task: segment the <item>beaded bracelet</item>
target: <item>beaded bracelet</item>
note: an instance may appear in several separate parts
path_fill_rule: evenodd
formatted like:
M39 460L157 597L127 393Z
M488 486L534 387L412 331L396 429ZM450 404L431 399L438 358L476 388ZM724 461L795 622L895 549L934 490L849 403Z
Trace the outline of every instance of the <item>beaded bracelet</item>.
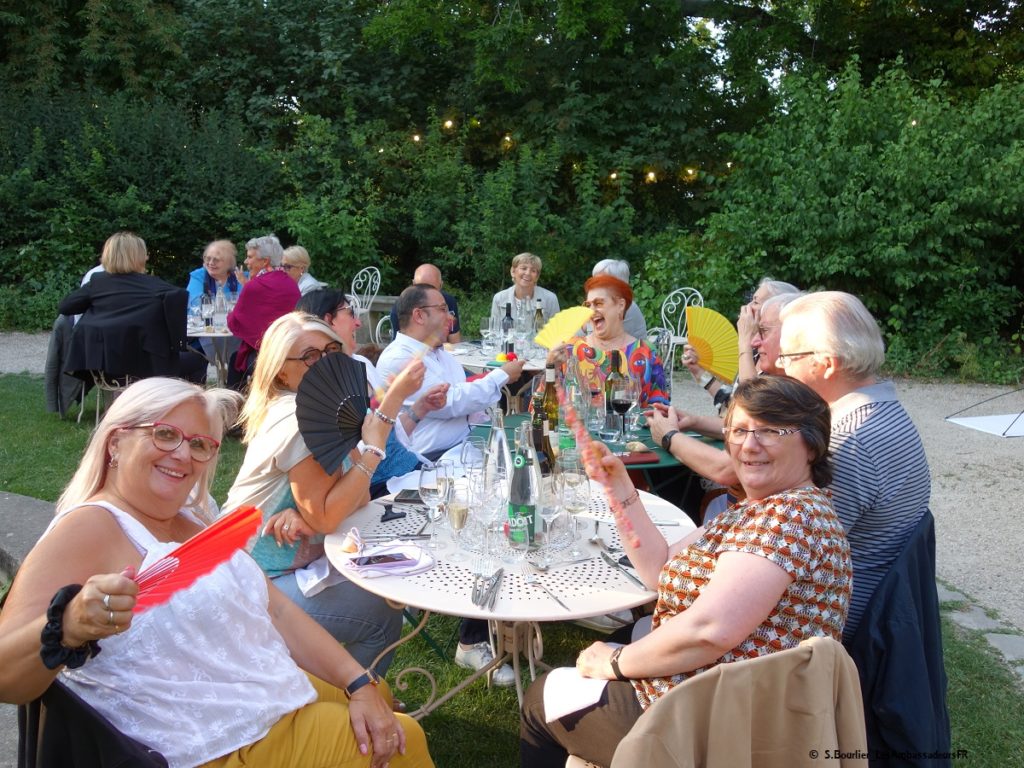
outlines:
M355 462L353 466L363 472L368 478L372 479L374 472L371 470L360 461L359 462Z
M98 642L93 640L73 649L63 644L63 618L66 607L82 588L80 584L69 584L58 590L51 601L46 613L47 622L44 626L40 636L41 643L40 656L45 667L52 670L62 666L74 669L80 667L89 659L97 655L101 650Z
M376 417L385 423L392 426L396 423L395 419L390 417L386 414L379 408L378 408L373 411L373 413Z
M363 453L370 453L377 456L381 461L385 460L387 455L385 450L374 445L370 444L364 444L362 449Z
M634 489L633 493L621 501L620 500L620 504L623 508L627 507L631 505L635 502L639 501L639 491L636 489Z

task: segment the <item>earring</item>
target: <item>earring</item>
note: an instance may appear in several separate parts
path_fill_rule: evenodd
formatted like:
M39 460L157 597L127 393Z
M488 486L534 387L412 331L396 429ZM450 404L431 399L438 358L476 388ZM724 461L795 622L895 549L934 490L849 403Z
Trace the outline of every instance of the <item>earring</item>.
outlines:
M112 455L108 463L108 467L115 470L119 466L118 462L118 458L116 455Z

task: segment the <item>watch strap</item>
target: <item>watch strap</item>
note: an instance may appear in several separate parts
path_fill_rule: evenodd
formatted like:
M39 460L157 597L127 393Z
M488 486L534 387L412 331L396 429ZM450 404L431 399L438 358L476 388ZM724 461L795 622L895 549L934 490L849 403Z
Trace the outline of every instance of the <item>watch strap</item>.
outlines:
M612 671L618 681L625 681L629 679L621 672L618 661L621 654L625 647L626 646L618 646L612 653L609 660Z
M679 430L675 429L666 433L662 438L661 442L661 446L666 452L670 452L671 441L675 435L679 433Z
M367 669L360 675L353 680L345 687L344 692L349 699L359 690L367 685L377 686L380 682L380 678L373 670Z

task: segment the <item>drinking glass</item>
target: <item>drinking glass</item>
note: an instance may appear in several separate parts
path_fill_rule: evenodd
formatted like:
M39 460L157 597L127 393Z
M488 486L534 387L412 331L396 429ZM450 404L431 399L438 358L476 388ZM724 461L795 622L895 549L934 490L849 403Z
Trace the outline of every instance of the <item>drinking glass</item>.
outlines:
M556 479L562 509L573 517L573 545L569 554L570 558L578 558L582 556L579 544L579 533L578 516L589 508L590 496L590 484L578 451L566 451L559 456L557 464L558 469Z
M419 477L419 492L421 498L428 508L428 515L431 522L431 536L427 544L428 549L435 550L444 548L437 540L437 530L440 524L442 504L447 503L450 485L449 480L448 467L444 461L436 464L425 464L421 467Z
M463 478L453 482L450 500L447 505L447 517L449 525L453 533L455 548L454 552L447 557L454 561L461 561L467 558L461 550L462 546L461 533L468 523L471 504L471 497L470 482L468 478Z
M201 296L200 307L201 315L203 319L206 332L213 332L213 325L214 303L212 297L205 294Z

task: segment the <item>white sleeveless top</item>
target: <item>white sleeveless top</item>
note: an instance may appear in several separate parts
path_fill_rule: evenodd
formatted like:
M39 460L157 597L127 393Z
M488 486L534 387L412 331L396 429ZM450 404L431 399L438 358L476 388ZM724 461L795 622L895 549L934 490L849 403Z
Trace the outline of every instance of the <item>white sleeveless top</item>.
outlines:
M101 641L102 652L78 669L61 671L62 680L121 731L162 753L171 766L196 766L261 739L279 718L317 699L305 673L293 661L284 640L270 621L265 575L249 555L241 551L165 603L135 616L129 630ZM143 568L175 548L178 544L159 542L135 518L106 502L91 503L111 512L130 541L144 555ZM51 522L48 532L70 509Z

